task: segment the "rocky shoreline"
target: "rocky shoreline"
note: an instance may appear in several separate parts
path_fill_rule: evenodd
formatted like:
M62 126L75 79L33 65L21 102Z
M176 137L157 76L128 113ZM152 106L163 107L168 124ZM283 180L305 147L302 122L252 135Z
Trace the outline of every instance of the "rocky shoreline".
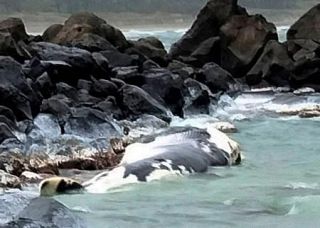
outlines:
M127 40L121 31L92 13L78 13L73 15L63 24L53 24L40 37L27 34L22 19L10 18L0 22L0 167L1 187L13 187L20 188L23 180L28 182L41 180L42 176L59 175L59 169L71 169L90 170L105 169L115 166L120 160L126 145L134 140L127 135L134 129L145 126L152 126L156 129L167 127L174 116L184 117L199 114L210 114L210 104L216 104L222 94L236 95L246 89L268 87L286 87L289 92L308 86L314 92L320 92L320 30L317 23L320 19L320 5L315 6L290 27L287 36L288 42L279 43L275 25L267 20L261 15L249 15L245 9L237 4L237 0L211 0L200 12L192 26L180 40L172 46L168 54L161 41L154 37L143 38L136 41ZM311 117L320 115L319 109L288 112L283 114ZM56 146L48 150L48 144Z

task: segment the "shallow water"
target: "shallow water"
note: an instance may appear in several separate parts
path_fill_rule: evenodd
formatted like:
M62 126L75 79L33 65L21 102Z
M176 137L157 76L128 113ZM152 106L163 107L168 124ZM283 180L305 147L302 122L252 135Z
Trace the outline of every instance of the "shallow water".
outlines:
M209 173L182 178L174 178L146 184L131 185L113 192L101 195L85 195L63 196L57 198L67 205L87 220L91 227L168 227L276 227L314 227L320 223L318 216L320 208L320 184L319 180L320 150L319 138L320 132L320 121L316 119L311 120L290 119L257 118L253 120L238 122L236 124L240 131L232 137L240 142L245 153L246 158L241 166L229 168L213 168Z

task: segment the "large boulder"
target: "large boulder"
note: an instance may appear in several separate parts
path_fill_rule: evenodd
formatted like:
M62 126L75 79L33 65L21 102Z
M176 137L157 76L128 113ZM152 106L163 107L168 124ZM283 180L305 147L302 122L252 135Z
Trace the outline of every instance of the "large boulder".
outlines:
M318 4L311 9L305 14L297 21L291 26L287 33L287 38L288 40L297 39L309 39L314 40L319 42L320 40L320 29L319 25L320 19L320 4Z
M77 48L71 47L66 47L55 44L44 42L40 42L36 43L32 43L28 46L33 56L37 56L42 60L47 61L46 66L48 72L53 82L57 82L61 81L69 83L73 85L77 84L78 79L83 78L90 78L91 75L93 75L97 68L97 64L93 58L91 53L85 50Z
M220 28L221 42L222 49L221 54L221 66L229 71L235 77L242 77L250 68L255 62L268 41L278 39L277 31L275 25L269 22L261 15L248 16L246 15L234 15Z
M246 14L245 10L237 5L237 0L210 0L200 12L192 26L182 38L176 43L171 47L170 54L171 57L176 58L180 56L188 56L196 50L202 42L210 38L218 35L220 27L233 15Z
M208 86L212 92L212 93L225 92L231 91L238 90L240 87L238 83L232 76L230 73L223 69L218 65L214 63L208 63L203 66L203 67L198 73L196 76L196 79L201 82Z
M83 228L87 227L86 223L84 220L77 216L70 210L65 206L57 201L51 198L38 197L31 200L29 204L15 217L13 221L9 222L5 227L52 227L61 228L65 227L76 228Z
M9 18L0 22L0 33L5 32L5 33L9 33L16 42L22 40L27 40L29 37L26 32L25 26L22 20L18 18Z
M181 77L172 73L168 70L163 68L154 68L143 72L144 83L141 88L142 88L161 103L166 106L169 107L172 113L181 117L183 117L183 112L184 100L182 92L183 86L183 81Z
M71 44L74 40L81 39L84 35L89 33L97 35L111 43L115 47L120 49L124 49L128 46L128 42L120 30L110 25L104 20L91 13L85 12L73 14L70 18L65 21L64 25L61 29L57 26L54 30L52 27L52 35L56 31L58 31L56 35L50 37L49 41L59 44L66 45Z
M141 54L150 59L161 65L166 65L166 57L167 53L161 41L154 37L145 37L147 38L142 38L136 41L131 41L131 44L134 46L130 48L133 49L139 54Z
M168 121L170 120L169 111L161 104L148 93L142 89L138 87L131 85L125 85L120 89L119 93L120 97L119 99L119 103L125 115L130 116L137 117L143 114L148 114L156 116L161 119Z
M294 64L291 58L289 57L287 49L285 45L271 39L267 44L263 52L260 57L256 63L247 74L246 77L247 84L252 85L256 85L260 83L264 80L273 85L278 86L288 86L291 74L292 69Z

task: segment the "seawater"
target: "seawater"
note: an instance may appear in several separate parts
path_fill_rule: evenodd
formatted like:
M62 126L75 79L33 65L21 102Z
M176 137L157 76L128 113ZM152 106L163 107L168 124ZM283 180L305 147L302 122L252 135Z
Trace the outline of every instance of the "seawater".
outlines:
M212 168L207 174L199 174L183 178L177 177L144 184L131 185L102 195L83 195L61 196L56 199L64 203L82 217L86 219L91 228L116 227L272 227L317 227L320 223L319 215L320 207L320 145L319 141L320 129L320 119L277 118L257 117L250 120L236 122L239 132L231 136L240 143L244 152L245 159L240 166L228 168Z

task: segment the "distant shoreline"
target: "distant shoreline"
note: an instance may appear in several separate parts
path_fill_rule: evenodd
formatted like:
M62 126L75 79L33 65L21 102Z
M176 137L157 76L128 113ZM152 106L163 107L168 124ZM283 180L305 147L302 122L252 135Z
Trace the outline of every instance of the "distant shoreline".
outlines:
M109 23L119 28L124 32L132 30L161 30L168 29L172 30L177 29L186 29L190 27L195 19L196 15L195 15L164 13L143 14L127 12L129 13L95 13L99 16L105 19ZM8 15L2 14L0 16L0 20L10 17L17 17L22 18L25 23L28 32L32 34L42 34L44 30L53 24L63 24L66 19L71 15L69 14L57 14L50 12L43 12L31 14L30 11L26 13L16 13ZM261 14L266 17L268 21L275 23L278 26L288 26L292 24L301 16L305 13L305 10L277 10L255 9L248 9L250 14Z

